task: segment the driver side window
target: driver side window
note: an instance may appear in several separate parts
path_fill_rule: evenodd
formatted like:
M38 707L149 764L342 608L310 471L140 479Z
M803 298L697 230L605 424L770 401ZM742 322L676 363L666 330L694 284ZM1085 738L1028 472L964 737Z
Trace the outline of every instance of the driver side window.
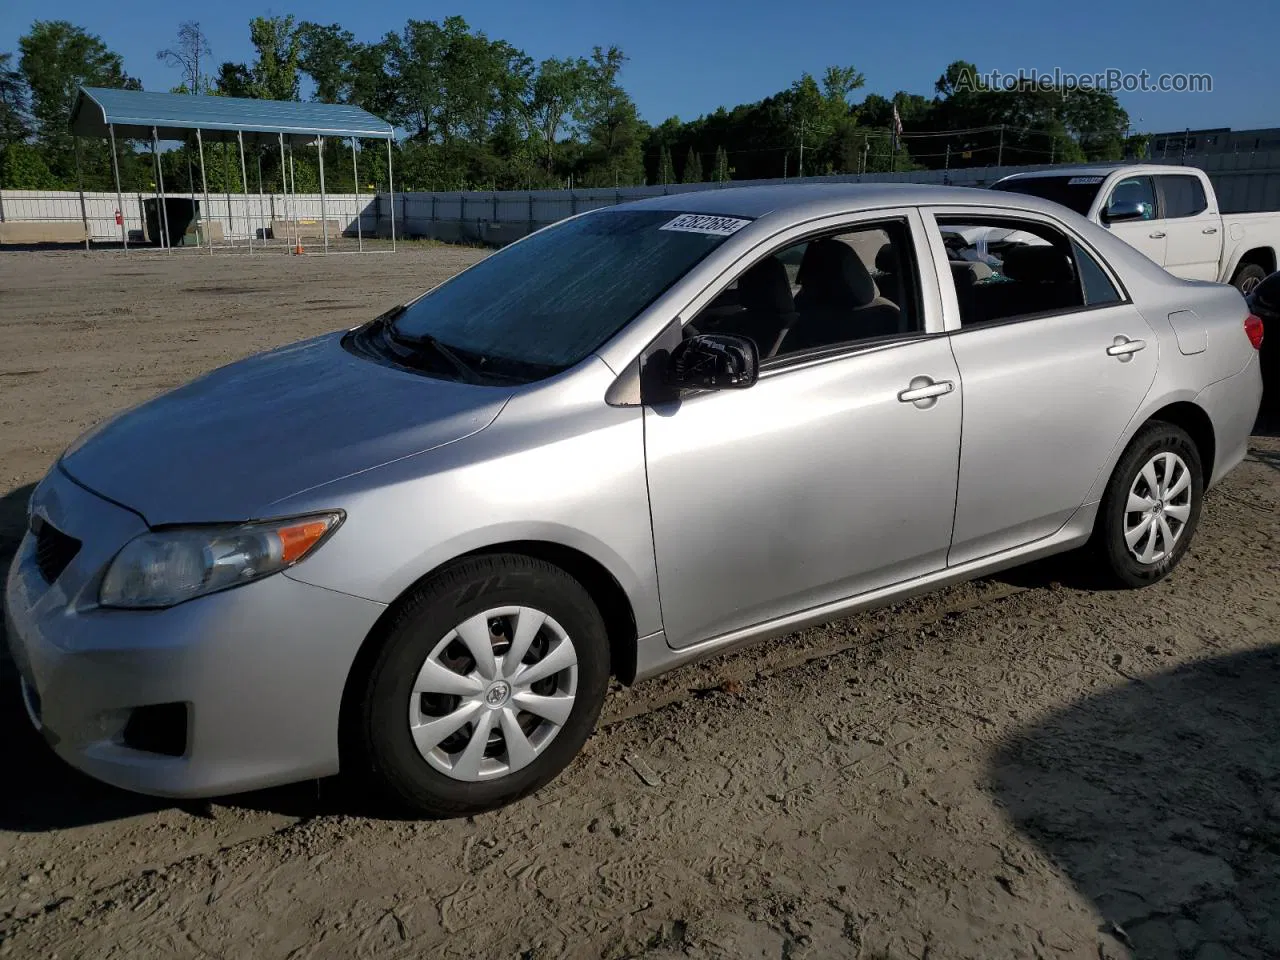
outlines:
M1153 178L1145 176L1135 176L1119 181L1113 188L1107 203L1107 210L1109 214L1129 207L1133 204L1138 204L1142 212L1141 219L1145 221L1156 219L1156 196Z
M761 361L842 346L862 341L920 332L924 328L918 280L907 221L892 219L814 236L757 260L689 323L685 332L730 334L747 337L756 342Z

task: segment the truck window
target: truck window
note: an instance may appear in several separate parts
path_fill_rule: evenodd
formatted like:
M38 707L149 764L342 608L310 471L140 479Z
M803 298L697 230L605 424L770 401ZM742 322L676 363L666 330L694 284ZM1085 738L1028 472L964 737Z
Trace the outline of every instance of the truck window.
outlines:
M1199 178L1192 175L1160 175L1159 180L1164 202L1165 218L1192 217L1204 212L1208 206L1204 190Z
M1135 202L1140 203L1144 211L1142 220L1151 220L1156 218L1156 197L1154 183L1150 176L1135 176L1126 178L1116 183L1107 202L1108 210L1115 205Z
M990 189L1038 197L1065 206L1081 215L1086 216L1105 177L1100 176L1043 176L1010 178L993 184Z

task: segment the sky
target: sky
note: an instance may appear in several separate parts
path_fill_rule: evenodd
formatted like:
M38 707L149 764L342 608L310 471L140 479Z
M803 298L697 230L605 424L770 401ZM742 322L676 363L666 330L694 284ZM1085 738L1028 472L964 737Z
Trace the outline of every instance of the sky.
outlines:
M948 63L961 58L975 63L981 72L1031 70L1091 74L1105 71L1210 74L1212 93L1118 93L1135 133L1206 127L1280 127L1280 76L1275 41L1280 35L1280 1L1240 0L1210 5L1200 0L1119 3L1084 0L1059 5L1027 0L1019 4L856 2L849 0L809 0L793 4L752 0L649 0L624 4L602 0L503 0L445 5L399 0L359 3L319 0L222 0L194 15L181 5L143 0L0 0L0 53L17 50L17 41L35 19L67 19L97 34L124 58L126 70L148 89L166 90L180 82L178 71L156 60L156 51L172 44L179 21L196 16L210 39L215 61L253 59L247 24L252 15L287 14L323 23L337 22L364 41L401 28L407 18L438 19L457 13L493 38L503 38L535 58L588 54L594 45L618 44L629 57L622 79L645 120L655 124L672 115L688 120L721 106L754 101L781 90L806 71L819 76L828 64L853 65L866 76L866 86L853 97L900 90L932 96L934 82Z

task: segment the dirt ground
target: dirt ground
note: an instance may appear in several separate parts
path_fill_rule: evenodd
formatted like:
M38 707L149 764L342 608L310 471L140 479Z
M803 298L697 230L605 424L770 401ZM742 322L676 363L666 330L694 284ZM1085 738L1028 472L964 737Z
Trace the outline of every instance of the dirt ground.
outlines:
M1280 957L1280 431L1261 425L1247 461L1209 497L1194 547L1174 577L1143 592L1093 592L1079 563L1046 563L807 631L610 694L601 728L569 771L542 792L508 809L471 819L420 823L377 818L338 781L326 781L183 806L118 792L80 776L55 759L26 723L8 662L1 662L0 720L7 763L0 790L0 955L8 957L550 957L1175 958ZM361 321L476 259L478 250L412 245L395 255L322 257L2 253L0 266L0 565L13 555L30 487L80 431L104 416L249 352Z

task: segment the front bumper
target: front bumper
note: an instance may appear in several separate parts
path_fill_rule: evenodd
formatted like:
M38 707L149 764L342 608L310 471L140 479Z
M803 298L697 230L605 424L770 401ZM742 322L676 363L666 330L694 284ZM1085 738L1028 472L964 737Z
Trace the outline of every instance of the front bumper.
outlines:
M118 548L147 527L140 517L81 488L55 467L34 491L33 509L60 531L83 541L83 547L51 585L37 569L33 534L24 536L7 577L4 620L9 646L23 683L27 707L46 739L64 760L95 778L133 791L175 797L213 796L331 774L338 770L338 717L344 685L361 643L385 607L381 604L309 585L280 575L163 610L139 611L101 609L95 603L101 573ZM135 709L160 704L185 704L188 729L181 757L125 746L124 729Z

